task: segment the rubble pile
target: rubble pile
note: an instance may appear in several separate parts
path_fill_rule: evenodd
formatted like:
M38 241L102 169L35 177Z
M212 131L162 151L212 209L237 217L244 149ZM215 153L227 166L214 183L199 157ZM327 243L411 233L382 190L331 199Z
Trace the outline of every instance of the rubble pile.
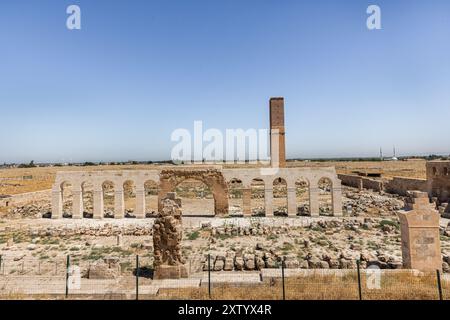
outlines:
M403 197L382 192L378 193L362 190L364 191L353 191L357 189L345 188L343 196L343 211L347 213L350 209L353 216L357 216L368 213L370 214L391 215L404 207L404 202Z

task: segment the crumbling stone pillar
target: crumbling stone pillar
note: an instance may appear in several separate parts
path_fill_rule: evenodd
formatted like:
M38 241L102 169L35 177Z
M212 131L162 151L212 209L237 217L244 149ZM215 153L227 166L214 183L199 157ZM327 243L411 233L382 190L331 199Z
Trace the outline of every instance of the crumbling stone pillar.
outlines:
M114 213L114 218L116 219L120 219L124 218L125 212L124 193L124 191L123 186L117 186L114 191L115 195L114 200L115 204Z
M320 214L319 203L319 188L317 187L310 187L309 202L310 200L310 212L311 216L316 217L318 217Z
M332 187L332 197L333 215L336 216L343 216L342 205L342 190L340 181L338 180L339 181L334 181Z
M243 212L244 215L250 215L252 214L251 209L251 188L243 188L242 191Z
M53 186L52 193L52 219L58 219L62 217L63 205L62 193L61 188L59 185L55 185L57 186Z
M93 218L96 219L103 219L104 213L103 193L103 189L102 186L96 186L98 187L94 187L93 196Z
M296 191L295 187L288 187L287 189L287 193L288 211L288 216L292 216L295 217L297 213L296 198Z
M410 269L416 269L422 271L429 271L442 270L442 265L439 228L439 221L440 217L438 213L430 204L427 192L414 191L410 191L406 203L405 210L398 212L397 214L400 220L402 245L403 267Z
M268 217L272 217L273 215L273 189L271 188L266 188L265 190L265 194L264 198L265 202L265 216Z
M81 187L75 187L72 192L73 194L73 204L72 208L73 208L72 218L75 219L79 219L83 218L83 204L82 191Z
M160 207L162 208L158 214L153 226L154 260L154 279L176 279L188 277L188 272L181 255L182 223L181 200L175 198L175 193L169 193L161 201Z
M145 218L145 190L143 185L142 187L138 187L136 190L136 214L135 212L136 218Z

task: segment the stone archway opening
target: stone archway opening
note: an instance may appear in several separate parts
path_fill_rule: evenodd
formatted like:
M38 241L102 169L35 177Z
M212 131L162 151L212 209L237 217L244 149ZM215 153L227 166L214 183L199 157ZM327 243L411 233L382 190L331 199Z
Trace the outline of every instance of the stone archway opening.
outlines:
M128 180L123 183L124 202L125 216L125 217L132 218L136 217L135 216L136 206L136 187L134 181L130 180Z
M251 188L251 208L252 216L265 216L265 185L264 180L263 180L259 178L254 178L256 179L253 179L250 186Z
M228 192L229 210L229 214L232 215L236 216L240 216L244 214L243 201L243 189L244 189L242 180L236 179L238 178L232 178L228 183Z
M145 203L145 216L148 217L153 217L157 215L158 211L158 197L160 190L158 183L152 180L148 180L144 183Z
M200 181L208 187L212 194L214 201L214 214L222 216L228 214L228 187L220 170L216 169L181 169L179 170L162 170L160 174L160 188L158 200L158 205L159 211L161 208L161 202L159 200L165 197L167 193L174 192L177 186L182 182L188 179Z
M307 216L311 215L310 202L310 189L309 182L305 179L299 179L295 182L296 204L296 214L299 216Z
M318 183L319 197L319 214L325 216L332 216L333 214L333 198L332 193L333 185L332 181L328 178L321 178Z
M288 216L288 209L287 188L287 183L285 179L281 178L276 178L273 182L273 198L274 216Z
M93 206L94 198L94 188L92 183L88 182L83 182L81 186L82 194L83 218L93 218L94 210Z
M62 216L66 218L72 217L73 215L73 185L68 182L62 182L60 186L61 191L62 203Z
M114 218L115 202L115 195L114 190L115 192L114 183L111 181L106 181L102 184L103 198L104 218Z
M180 199L182 204L183 210L183 215L214 215L214 199L213 194L211 188L202 181L194 179L186 179L178 184L175 188L176 197Z

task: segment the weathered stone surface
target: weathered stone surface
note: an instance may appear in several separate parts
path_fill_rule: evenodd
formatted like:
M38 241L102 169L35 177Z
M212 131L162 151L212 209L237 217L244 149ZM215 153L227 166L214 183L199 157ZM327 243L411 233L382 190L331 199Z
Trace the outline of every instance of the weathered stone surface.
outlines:
M182 224L181 221L181 210L180 208L181 202L175 199L175 193L171 193L162 199L161 208L162 208L153 226L154 263L155 272L154 273L154 279L178 278L187 276L187 270L184 265L184 261L181 255Z
M431 207L427 192L411 191L407 200L405 211L398 212L401 228L403 264L404 268L417 269L423 271L429 271L442 270L441 250L440 243L439 225L440 217L438 212Z

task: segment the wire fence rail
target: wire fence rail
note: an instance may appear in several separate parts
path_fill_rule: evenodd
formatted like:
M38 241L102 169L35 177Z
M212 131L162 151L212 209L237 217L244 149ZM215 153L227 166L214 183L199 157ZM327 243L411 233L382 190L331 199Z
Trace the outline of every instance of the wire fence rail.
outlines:
M153 280L153 259L147 256L135 256L133 263L128 259L105 260L109 264L91 274L85 270L93 270L94 261L84 261L68 256L64 259L7 258L0 256L0 299L181 299L204 300L208 299L283 300L444 300L450 299L450 278L448 274L444 275L438 270L434 272L421 272L414 270L398 270L360 269L357 261L358 269L286 269L283 260L278 269L264 269L253 271L243 271L215 272L208 256L191 256L186 263L190 277L182 279Z

